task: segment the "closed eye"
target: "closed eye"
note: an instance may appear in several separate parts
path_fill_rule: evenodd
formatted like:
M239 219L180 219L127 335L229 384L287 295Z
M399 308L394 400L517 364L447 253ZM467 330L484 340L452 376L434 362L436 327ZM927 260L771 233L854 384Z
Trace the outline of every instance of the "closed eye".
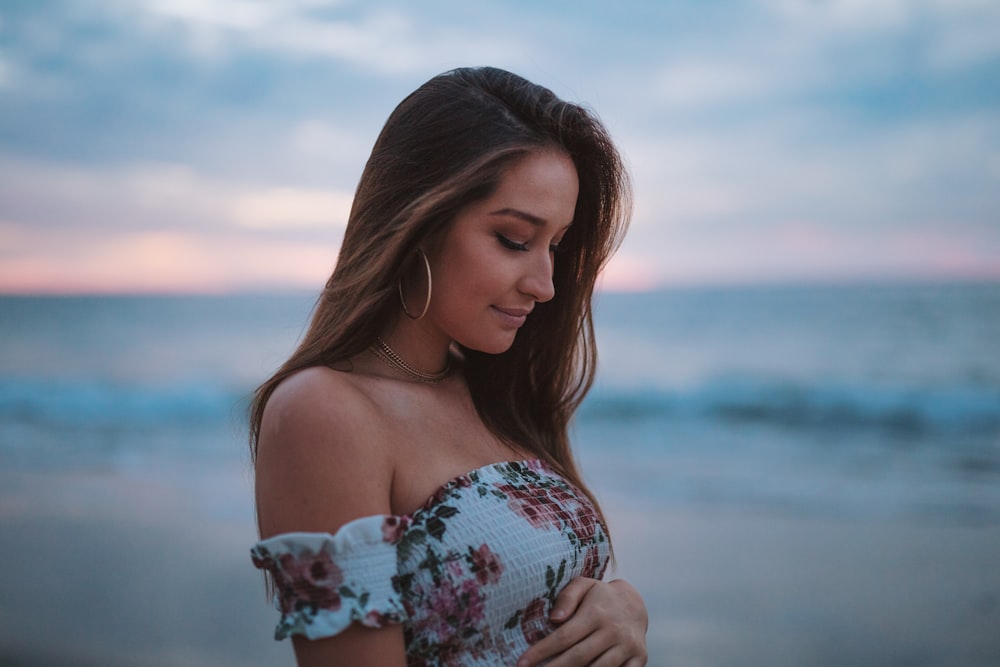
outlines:
M495 233L496 237L501 245L511 250L520 251L528 251L527 243L518 243L506 237L500 233Z

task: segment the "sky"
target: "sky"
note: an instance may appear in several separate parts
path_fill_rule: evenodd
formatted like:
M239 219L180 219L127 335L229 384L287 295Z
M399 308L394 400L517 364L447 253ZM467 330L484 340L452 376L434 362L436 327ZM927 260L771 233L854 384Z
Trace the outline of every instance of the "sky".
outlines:
M598 112L627 158L634 184L634 216L628 238L602 279L605 289L638 290L671 285L1000 279L1000 3L993 0L700 0L536 2L289 0L4 0L0 6L0 293L218 292L320 288L332 269L354 189L375 137L394 105L428 78L455 66L487 64L510 69Z

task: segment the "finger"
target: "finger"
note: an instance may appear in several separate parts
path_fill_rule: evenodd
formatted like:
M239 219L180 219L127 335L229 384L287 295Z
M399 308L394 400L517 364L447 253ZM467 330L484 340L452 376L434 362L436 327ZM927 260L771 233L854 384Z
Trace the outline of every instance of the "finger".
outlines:
M588 667L595 664L595 659L602 658L609 650L606 642L597 637L596 633L588 636L552 658L549 662L545 663L547 667ZM624 660L624 657L612 665L612 662L600 663L601 667L619 667Z
M599 581L584 577L576 577L563 589L557 597L549 618L555 623L563 622L575 613L580 603L587 594Z
M517 663L517 667L524 667L533 666L545 660L561 654L584 641L595 628L574 622L560 627L530 647L522 656Z
M552 658L551 667L570 667L574 665L589 665L599 658L601 665L610 664L614 667L624 667L635 657L640 658L638 667L645 663L645 634L648 622L644 605L641 598L627 582L605 583L590 579L581 578L571 581L572 588L560 602L573 610L552 634L543 639L523 655L525 662L518 665L536 665L539 661ZM605 658L604 654L617 647L620 652L612 653Z
M645 643L643 642L637 645L628 643L615 645L620 652L616 655L613 664L617 667L645 667L648 657L646 650Z
M617 579L609 582L609 586L614 588L623 594L628 599L628 603L630 609L629 614L634 614L636 618L641 620L644 631L648 629L648 614L641 596L635 588L628 582L622 579Z
M634 647L611 641L606 633L595 632L546 663L546 667L645 667L647 659L644 648L638 650Z
M589 663L589 667L625 667L628 663L628 654L622 647L615 645L607 650Z
M608 646L605 638L593 637L594 643L586 648L594 652L605 651L595 657L580 655L568 657L574 661L567 664L583 664L589 667L646 667L646 656L644 650L640 655L629 647L622 644L615 644ZM559 667L557 662L549 662L547 667L552 666ZM580 659L586 660L581 663L574 662Z
M634 657L639 660L638 667L645 664L646 656L644 634L627 624L599 620L605 616L592 617L582 609L555 632L563 631L558 646L565 646L564 650L555 655L547 665L551 667L586 665L593 667L625 667ZM568 646L564 640L575 635L564 631L588 626L592 630L583 638Z

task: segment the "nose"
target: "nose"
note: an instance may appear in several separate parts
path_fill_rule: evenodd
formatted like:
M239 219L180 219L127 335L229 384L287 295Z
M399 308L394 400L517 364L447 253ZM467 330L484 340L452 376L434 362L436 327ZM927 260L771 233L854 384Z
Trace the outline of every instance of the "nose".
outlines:
M552 278L553 272L553 259L550 253L540 253L531 258L530 262L521 278L519 286L520 291L529 296L535 301L541 303L551 300L555 296L555 291Z

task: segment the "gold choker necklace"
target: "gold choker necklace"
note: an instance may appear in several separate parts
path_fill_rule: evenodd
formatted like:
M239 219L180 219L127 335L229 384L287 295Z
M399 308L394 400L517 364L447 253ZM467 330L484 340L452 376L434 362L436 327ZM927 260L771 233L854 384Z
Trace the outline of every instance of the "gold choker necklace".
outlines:
M416 369L407 364L398 354L389 347L381 337L376 337L376 343L369 348L373 353L389 367L407 376L412 380L425 383L436 383L441 381L449 375L451 370L450 361L447 362L443 370L437 373L427 373Z

